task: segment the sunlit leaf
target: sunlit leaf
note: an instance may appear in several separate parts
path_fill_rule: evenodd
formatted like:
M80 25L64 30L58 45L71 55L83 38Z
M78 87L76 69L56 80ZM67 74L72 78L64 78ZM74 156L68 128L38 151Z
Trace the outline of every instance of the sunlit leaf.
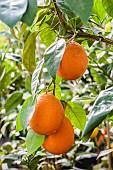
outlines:
M30 128L27 134L26 141L26 143L28 154L29 155L33 153L35 151L44 143L45 137L44 135L40 135L36 133L31 129Z
M105 10L112 18L113 16L113 1L111 0L102 0L102 3Z
M81 130L83 130L86 123L86 114L84 110L79 104L72 102L67 102L65 106L65 113L66 117L68 117L72 124L72 125Z
M94 2L93 11L98 17L100 20L101 21L103 21L104 17L105 17L106 13L102 5L102 0L95 0Z
M27 76L26 78L25 85L26 90L30 93L31 93L31 76Z
M16 130L17 132L23 130L22 125L21 127L20 116L20 112L19 112L16 119Z
M66 45L66 43L64 39L59 39L61 40L56 41L51 45L48 47L44 54L44 57L46 65L47 68L49 73L54 80L56 76L56 71L57 71L60 64L60 62L63 56Z
M39 32L33 32L33 33L29 35L28 39L26 40L23 52L22 61L25 68L31 73L35 70L36 66L35 56L36 42L36 37L38 33Z
M56 38L56 34L51 28L48 24L45 23L40 26L40 30L43 30L39 32L41 33L40 34L41 42L48 47L49 46L54 42Z

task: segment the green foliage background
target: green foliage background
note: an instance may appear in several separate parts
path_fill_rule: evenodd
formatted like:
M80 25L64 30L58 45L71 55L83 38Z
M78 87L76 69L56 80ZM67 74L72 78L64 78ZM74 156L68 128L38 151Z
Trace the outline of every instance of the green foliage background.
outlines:
M48 168L56 168L54 165L54 156L47 153L40 147L46 137L36 134L29 128L28 124L35 108L36 100L37 95L47 90L53 92L58 99L61 100L65 110L65 115L70 119L75 131L75 142L71 150L63 157L58 156L58 159L63 160L60 162L56 161L56 165L60 167L64 166L64 164L70 167L74 165L73 161L78 153L77 149L81 142L87 142L94 128L98 126L103 127L107 119L112 127L113 122L112 114L113 106L113 53L113 39L113 2L110 0L80 0L55 0L51 1L21 0L13 3L9 0L1 0L0 3L0 83L0 111L1 109L0 117L1 119L0 124L1 128L0 135L1 142L0 157L0 165L2 169L5 164L9 169L13 167L18 168L19 167L27 169L43 169L46 165L42 163L48 159L52 159L52 163L48 161ZM55 75L58 68L64 52L66 44L72 41L72 40L80 43L84 48L88 55L89 61L88 67L84 75L79 79L71 81L65 81ZM33 141L34 145L30 145ZM68 160L70 156L71 161Z

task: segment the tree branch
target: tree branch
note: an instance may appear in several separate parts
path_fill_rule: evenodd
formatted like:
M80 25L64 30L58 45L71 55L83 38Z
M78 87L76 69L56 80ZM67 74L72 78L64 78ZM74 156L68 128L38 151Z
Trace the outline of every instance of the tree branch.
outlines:
M56 3L56 0L53 0L53 1L55 8L57 14L61 25L62 25L63 28L65 28L65 23L63 18L62 13L58 7Z
M102 36L92 34L88 34L88 33L82 31L78 31L77 34L76 32L74 38L84 38L90 40L102 42L106 42L105 43L113 45L113 40L108 38L106 38ZM53 1L55 8L57 14L61 25L62 25L62 26L64 29L66 24L62 15L62 13L58 7L56 3L56 0L53 0ZM73 32L71 32L67 30L66 32L71 35L73 35Z
M77 32L75 35L75 38L83 38L95 41L104 42L108 44L109 44L113 45L113 40L108 38L105 38L105 37L92 34L90 34L80 31L81 32ZM68 32L68 33L73 35L73 32Z

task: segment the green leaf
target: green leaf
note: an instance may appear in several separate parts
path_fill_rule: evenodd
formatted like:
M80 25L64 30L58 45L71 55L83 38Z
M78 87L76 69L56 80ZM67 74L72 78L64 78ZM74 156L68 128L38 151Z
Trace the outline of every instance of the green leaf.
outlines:
M26 0L17 1L13 0L0 0L0 19L11 28L13 28L13 27L22 17L26 10L28 1Z
M22 100L23 93L21 92L15 92L10 95L10 96L6 101L5 105L4 105L6 112L6 114L10 114L18 105L18 103L19 105Z
M84 141L87 141L89 138L94 128L98 126L106 117L113 109L113 87L109 88L100 92L100 93L94 104L89 116L89 118L84 130L82 137L83 142Z
M56 99L57 97L60 101L61 97L61 87L58 85L56 85L55 88L55 93Z
M70 9L68 5L67 5L65 0L56 0L56 3L59 8L66 14L70 17L72 18L76 16L74 12Z
M56 76L56 73L60 64L61 60L63 56L66 45L66 43L64 39L59 39L61 40L56 41L51 45L47 48L44 54L44 58L45 60L46 66L50 75L54 80Z
M36 133L31 129L30 128L27 134L26 140L26 144L28 153L28 155L30 155L34 152L44 143L45 137L44 135L40 135Z
M41 30L40 35L39 33L42 43L48 47L49 46L55 41L56 37L56 33L52 30L48 24L45 23L41 25L40 28L40 32Z
M34 98L31 96L27 98L24 102L22 107L20 111L20 119L21 125L23 129L26 129L31 118L34 112L36 103L36 97Z
M31 94L31 76L27 76L26 78L25 85L26 90Z
M65 108L65 114L67 118L71 121L72 125L81 130L83 130L86 123L86 114L84 110L79 104L72 102L67 102Z
M107 79L104 74L99 71L97 73L97 69L96 71L92 66L91 70L90 68L91 74L95 82L98 82L100 84L104 83L108 80Z
M1 92L3 88L4 89L9 85L11 84L11 71L10 71L7 73L6 74L4 70L4 74L1 78L0 83L0 90Z
M112 152L113 152L113 149L109 149L107 150L101 151L98 156L97 159L103 156L107 155Z
M29 27L30 26L34 20L35 17L37 12L37 0L28 0L28 4L27 9L22 18L22 22L26 23Z
M31 85L32 91L32 95L34 96L36 92L38 85L38 78L41 70L44 62L44 58L42 58L42 60L38 62L38 64L34 72L33 72Z
M22 61L25 68L31 73L35 70L36 64L35 60L35 56L36 42L36 37L38 33L39 32L33 32L33 33L29 35L28 39L26 40L23 52Z
M105 10L112 18L113 16L113 0L102 0L102 3Z
M20 112L19 112L16 119L16 130L17 132L23 130L22 125L21 127L20 116Z
M7 161L7 158L9 160L13 160L14 161L19 159L18 155L13 153L14 154L9 154L4 157Z
M98 17L100 20L101 21L103 21L104 17L105 17L106 13L102 5L102 0L95 0L94 2L93 11Z
M93 5L93 0L80 0L82 1L78 0L70 0L72 1L68 0L57 0L56 2L59 8L66 14L72 18L76 16L76 14L79 15L79 16L82 20L85 24L86 23L88 19L91 14Z
M90 15L91 15L93 4L93 0L88 1L90 0L70 0L72 1L68 0L65 0L66 4L67 4L71 11L73 11L73 13L78 14L81 19L82 19L83 23L87 23L87 21Z

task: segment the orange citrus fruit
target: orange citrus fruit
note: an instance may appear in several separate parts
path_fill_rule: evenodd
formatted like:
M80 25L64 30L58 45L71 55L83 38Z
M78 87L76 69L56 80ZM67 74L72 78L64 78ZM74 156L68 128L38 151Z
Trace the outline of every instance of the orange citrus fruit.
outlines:
M56 155L62 154L67 152L72 146L74 142L74 131L72 126L69 120L65 117L64 121L63 121L62 125L59 130L55 133L48 136L45 140L45 141L42 146L43 146L44 149L49 152Z
M93 139L97 136L99 132L98 128L95 128L92 133L90 137L92 139Z
M65 80L74 80L82 76L85 71L86 71L88 64L88 58L86 53L84 49L79 43L75 42L68 44L65 49L64 54L59 67L57 72L58 76L59 76Z
M64 110L62 105L58 99L51 93L46 93L48 94L43 93L45 94L41 94L37 99L37 102L35 110L33 115L29 123L30 126L36 133L44 135L48 135L52 133L55 133L60 127L63 121L64 117Z

